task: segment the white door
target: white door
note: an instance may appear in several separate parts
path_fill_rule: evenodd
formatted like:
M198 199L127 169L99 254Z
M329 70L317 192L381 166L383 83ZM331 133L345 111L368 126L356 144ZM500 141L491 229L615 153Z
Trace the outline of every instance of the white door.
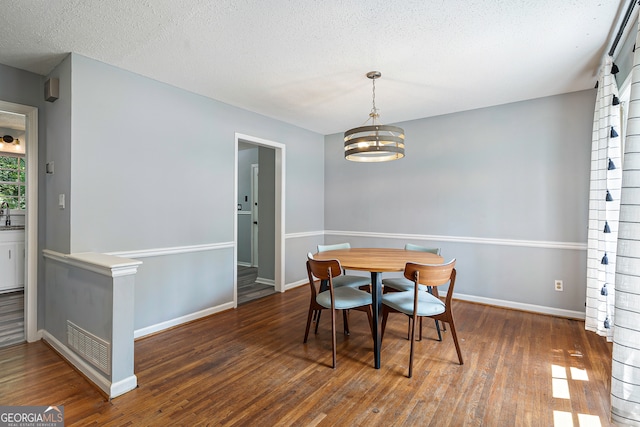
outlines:
M251 212L252 222L251 247L251 252L252 256L251 263L253 267L258 267L258 226L259 228L258 219L258 182L259 168L257 164L252 164L252 178L251 182L252 202Z

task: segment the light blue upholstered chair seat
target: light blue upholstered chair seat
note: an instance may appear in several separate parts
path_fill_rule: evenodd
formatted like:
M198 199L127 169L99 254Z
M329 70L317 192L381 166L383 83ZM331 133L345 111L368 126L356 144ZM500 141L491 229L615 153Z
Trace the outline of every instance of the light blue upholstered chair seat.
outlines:
M410 281L404 278L388 278L381 281L383 285L386 289L391 288L395 291L400 292L404 292L413 290L414 284ZM422 291L428 291L427 287L423 285L419 285L419 289Z
M348 287L343 287L341 288L334 288L335 309L342 310L350 309L358 307L372 304L372 294L356 289ZM317 294L316 301L322 306L329 309L331 308L331 296L329 290Z
M399 312L412 316L414 309L414 291L406 291L404 292L395 292L383 294L382 298L383 304L384 304ZM443 313L445 310L445 304L443 301L427 292L425 287L425 291L419 291L418 296L418 301L417 316L422 317L427 315L427 317Z

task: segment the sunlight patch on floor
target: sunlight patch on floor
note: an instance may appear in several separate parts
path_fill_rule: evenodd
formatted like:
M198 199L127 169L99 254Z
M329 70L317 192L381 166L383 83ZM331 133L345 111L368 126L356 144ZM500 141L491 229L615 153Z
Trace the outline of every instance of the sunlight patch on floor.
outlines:
M580 381L589 381L588 375L586 369L570 367L567 372L567 368L563 366L551 364L552 384L552 393L554 398L565 399L570 399L569 380ZM570 412L553 410L554 427L574 427L573 414ZM577 414L578 420L578 427L602 427L601 421L599 416L586 414ZM571 377L566 376L568 371Z
M581 381L589 381L587 373L585 369L581 369L573 367L571 367L570 370L571 375L571 379Z

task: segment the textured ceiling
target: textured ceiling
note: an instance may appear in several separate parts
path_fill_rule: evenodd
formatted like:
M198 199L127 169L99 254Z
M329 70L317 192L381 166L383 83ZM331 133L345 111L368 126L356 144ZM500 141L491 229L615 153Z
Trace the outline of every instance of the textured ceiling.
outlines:
M376 82L376 103L385 124L586 89L594 86L598 67L613 38L629 1L599 0L321 0L138 0L134 1L112 0L0 0L0 20L3 29L0 41L0 63L46 75L71 51L175 86L323 134L337 133L364 123L371 108L371 81L364 76L368 71L379 70L383 77Z

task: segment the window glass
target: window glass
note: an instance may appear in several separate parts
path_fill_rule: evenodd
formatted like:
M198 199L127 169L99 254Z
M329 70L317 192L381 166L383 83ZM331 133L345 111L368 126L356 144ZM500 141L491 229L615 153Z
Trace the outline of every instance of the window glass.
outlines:
M25 164L24 158L8 156L0 156L0 203L7 202L10 209L26 209Z

